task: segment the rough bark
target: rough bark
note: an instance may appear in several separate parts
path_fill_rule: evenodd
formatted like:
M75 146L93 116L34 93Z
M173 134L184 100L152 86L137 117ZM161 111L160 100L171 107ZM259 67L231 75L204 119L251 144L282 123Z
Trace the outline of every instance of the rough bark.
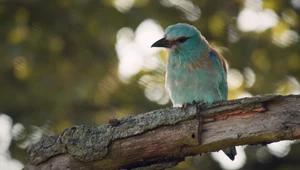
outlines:
M198 130L199 122L196 115L197 107L194 105L188 106L186 110L178 108L167 108L133 116L124 117L107 125L99 126L74 126L55 136L51 136L38 142L30 146L28 150L28 165L25 166L24 170L53 170L78 169L83 170L106 169L163 169L174 166L186 157L209 152L216 151L233 146L251 144L265 144L282 140L292 140L300 138L300 95L294 95L284 96L276 95L266 95L222 102L211 105L204 105L201 109L201 114L204 119L203 131L201 137L202 144L198 144Z

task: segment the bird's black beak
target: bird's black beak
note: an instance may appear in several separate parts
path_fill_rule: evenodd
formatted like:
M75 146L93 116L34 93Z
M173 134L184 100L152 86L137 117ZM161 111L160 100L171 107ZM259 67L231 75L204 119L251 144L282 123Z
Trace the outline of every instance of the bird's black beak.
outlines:
M171 42L167 40L164 38L161 39L157 41L153 44L152 43L151 47L163 47L170 48L171 46Z

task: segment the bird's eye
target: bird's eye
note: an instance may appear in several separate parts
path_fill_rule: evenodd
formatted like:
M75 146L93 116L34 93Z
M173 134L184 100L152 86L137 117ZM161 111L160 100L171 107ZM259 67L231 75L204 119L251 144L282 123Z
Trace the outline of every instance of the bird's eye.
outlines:
M177 39L180 43L183 43L190 38L187 37L181 37Z

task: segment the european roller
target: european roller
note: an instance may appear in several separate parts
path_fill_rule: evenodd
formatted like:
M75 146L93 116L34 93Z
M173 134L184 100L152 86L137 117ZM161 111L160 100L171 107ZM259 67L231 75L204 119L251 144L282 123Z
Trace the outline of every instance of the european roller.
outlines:
M169 26L165 31L164 38L161 39L155 42L151 47L163 47L167 49L169 54L167 62L166 77L165 85L174 107L183 106L189 103L198 102L209 104L218 101L227 100L228 91L227 82L227 71L225 61L223 57L218 52L212 48L208 42L194 26L182 23ZM223 150L228 157L233 161L236 154L236 149L234 147Z

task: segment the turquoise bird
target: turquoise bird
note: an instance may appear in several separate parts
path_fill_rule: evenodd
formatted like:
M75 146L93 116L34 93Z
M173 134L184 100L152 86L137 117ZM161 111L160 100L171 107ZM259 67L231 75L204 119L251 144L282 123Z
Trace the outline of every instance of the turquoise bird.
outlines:
M209 104L218 101L227 100L228 91L227 82L227 71L225 61L225 59L212 48L208 42L195 27L188 24L180 23L170 26L165 30L165 34L163 38L155 42L151 47L162 47L167 48L169 54L167 62L166 77L165 85L174 107L181 107L189 103L198 102ZM236 149L234 147L223 150L228 157L233 161L236 154Z

